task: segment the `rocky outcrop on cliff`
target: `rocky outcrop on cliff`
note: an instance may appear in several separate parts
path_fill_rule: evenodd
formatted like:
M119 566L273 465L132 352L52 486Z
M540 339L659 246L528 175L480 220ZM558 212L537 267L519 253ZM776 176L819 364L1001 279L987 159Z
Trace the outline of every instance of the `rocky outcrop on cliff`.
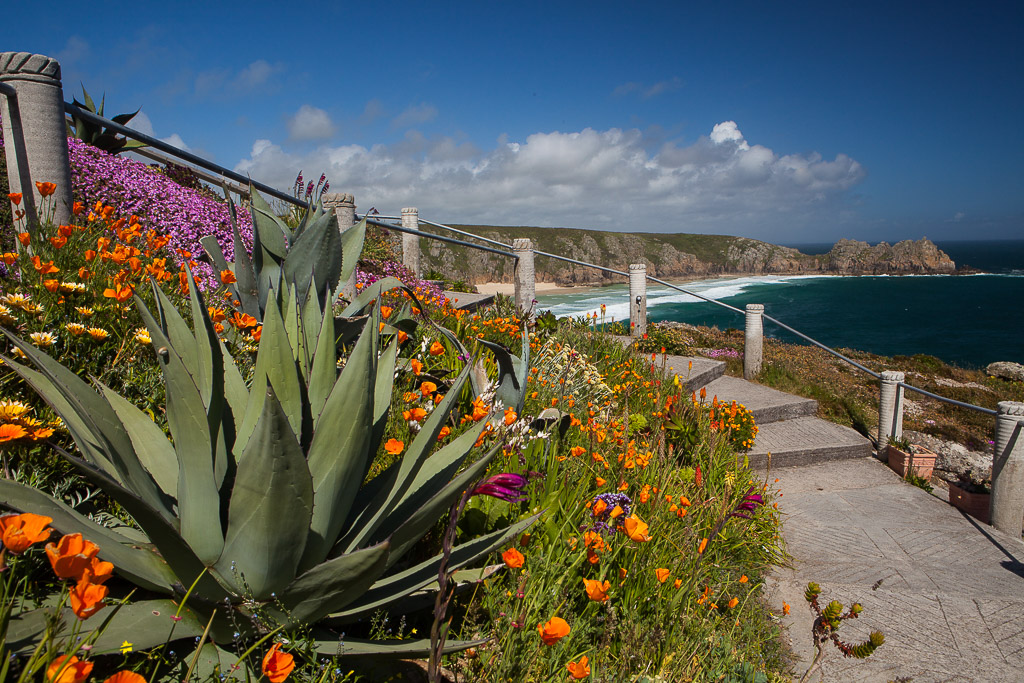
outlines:
M696 278L720 275L805 274L908 274L953 273L956 269L954 262L927 239L873 245L855 240L840 240L828 254L818 256L806 255L795 249L746 238L712 235L628 233L556 228L529 228L474 226L460 226L479 235L509 243L516 237L530 237L538 250L625 271L631 263L645 263L650 276L665 278ZM511 259L484 252L451 246L428 240L421 240L425 267L472 283L513 281L513 264ZM565 285L601 284L621 281L621 276L554 259L538 256L536 262L537 280Z

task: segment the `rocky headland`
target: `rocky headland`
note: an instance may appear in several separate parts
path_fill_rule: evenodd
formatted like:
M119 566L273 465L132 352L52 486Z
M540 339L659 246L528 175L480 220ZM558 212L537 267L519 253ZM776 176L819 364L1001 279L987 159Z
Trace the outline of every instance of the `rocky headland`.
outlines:
M681 279L738 275L800 274L868 275L891 274L944 274L956 272L956 264L928 239L871 245L866 242L842 239L827 254L809 255L795 249L748 238L715 235L607 232L581 229L483 226L454 226L481 236L509 243L514 239L527 237L533 240L535 249L624 271L632 263L646 263L649 275L660 278ZM509 258L423 239L421 243L424 269L472 283L512 282L513 264ZM539 255L536 259L537 280L565 286L605 284L622 280L618 276Z

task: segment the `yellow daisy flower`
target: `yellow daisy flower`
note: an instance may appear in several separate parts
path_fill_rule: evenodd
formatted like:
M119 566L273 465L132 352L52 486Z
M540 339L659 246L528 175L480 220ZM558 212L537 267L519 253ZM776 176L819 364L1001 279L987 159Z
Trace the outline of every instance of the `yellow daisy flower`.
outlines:
M66 330L73 335L78 336L83 334L88 330L85 326L78 323L69 323L64 326Z
M45 349L50 348L55 343L57 338L52 334L48 332L36 332L29 335L31 340L35 345Z
M109 336L109 332L101 328L92 327L88 329L88 333L93 340L98 342L102 342Z
M7 421L17 420L27 413L31 410L30 406L22 402L13 400L4 400L0 402L0 420Z
M75 309L81 316L85 318L89 318L93 316L95 312L92 308L86 307L76 307Z
M135 340L140 344L144 345L153 343L152 342L151 336L146 328L137 328L135 332Z

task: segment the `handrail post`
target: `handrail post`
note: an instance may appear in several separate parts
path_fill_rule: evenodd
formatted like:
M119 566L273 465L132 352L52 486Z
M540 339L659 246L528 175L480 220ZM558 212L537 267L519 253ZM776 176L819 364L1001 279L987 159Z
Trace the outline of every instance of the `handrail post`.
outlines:
M419 236L407 233L402 233L402 264L411 271L417 279L421 277L421 260ZM419 231L419 224L418 209L414 207L401 208L401 226L407 228Z
M994 527L1016 538L1020 538L1024 519L1024 403L1008 401L998 402L998 414L996 420L992 474L992 493L990 503L991 522Z
M517 257L514 267L515 303L517 308L525 313L527 318L532 321L536 298L534 251L532 240L528 238L515 238L513 242L513 251Z
M744 379L752 380L761 372L763 349L763 318L764 306L760 304L747 304L745 308L744 372Z
M633 337L642 337L646 335L647 315L646 273L647 267L645 263L629 264L629 292L630 332Z
M30 226L37 225L42 198L35 185L36 181L56 183L56 190L49 200L55 208L50 220L59 225L70 221L73 200L60 64L57 60L43 55L20 52L2 52L0 56L0 81L12 87L17 93L13 96L0 96L0 111L2 118L10 192L23 194L23 206Z
M356 207L353 195L348 193L324 193L321 198L322 204L325 210L329 211L334 210L338 223L339 232L343 233L355 224L355 211ZM356 273L354 269L352 274L341 290L341 296L351 302L356 297Z
M879 422L878 431L877 449L880 456L886 449L890 437L894 439L902 438L903 408L903 388L898 384L905 380L905 373L897 371L882 371L880 381Z

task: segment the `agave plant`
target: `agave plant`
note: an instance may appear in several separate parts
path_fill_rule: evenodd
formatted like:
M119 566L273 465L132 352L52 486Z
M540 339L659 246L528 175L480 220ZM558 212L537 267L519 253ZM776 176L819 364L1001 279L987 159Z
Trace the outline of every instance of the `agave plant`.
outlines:
M199 636L208 625L210 639L220 646L251 639L278 626L308 628L320 653L425 655L430 641L373 642L339 638L335 628L376 610L402 606L437 580L441 555L420 562L397 564L473 482L483 477L494 450L464 467L485 422L481 422L440 448L436 439L470 374L466 367L399 460L365 484L387 424L397 360L397 340L381 334L379 304L371 307L365 327L338 373L334 317L311 286L300 300L296 286L269 290L253 377L249 387L214 329L201 294L190 276L193 330L158 287L154 312L136 298L165 377L169 438L149 417L102 383L95 389L37 348L4 331L32 365L3 358L62 417L82 456L62 454L131 515L140 530L105 528L44 493L11 480L0 480L0 500L9 508L49 515L60 532L82 534L100 544L100 558L112 562L120 576L163 599L140 600L118 610L95 645L102 650L128 638L140 650L173 639ZM534 521L529 519L452 548L447 566L453 570L478 561ZM37 610L12 619L7 642L27 644L42 631L46 616ZM378 282L352 305L364 306L390 284ZM449 644L450 651L471 644L463 641Z
M73 137L112 154L147 146L144 143L121 136L110 129L84 120L79 117L72 115L72 121L66 123L68 137ZM73 104L82 109L102 117L104 113L105 96L101 98L101 102L98 108L89 94L83 86L84 102L79 102L75 97ZM138 113L138 109L136 112L117 115L111 119L114 123L125 125Z
M234 263L229 263L216 239L210 235L200 241L220 271L233 270L236 282L228 285L243 312L261 321L272 291L280 293L291 287L295 288L298 301L304 301L312 294L319 303L330 295L334 301L340 283L346 282L353 274L364 243L366 224L364 220L340 233L336 216L333 211L324 211L321 204L311 206L294 229L278 217L264 198L250 185L250 199L253 230L252 257L247 253L234 220L234 206L230 205L233 227Z

